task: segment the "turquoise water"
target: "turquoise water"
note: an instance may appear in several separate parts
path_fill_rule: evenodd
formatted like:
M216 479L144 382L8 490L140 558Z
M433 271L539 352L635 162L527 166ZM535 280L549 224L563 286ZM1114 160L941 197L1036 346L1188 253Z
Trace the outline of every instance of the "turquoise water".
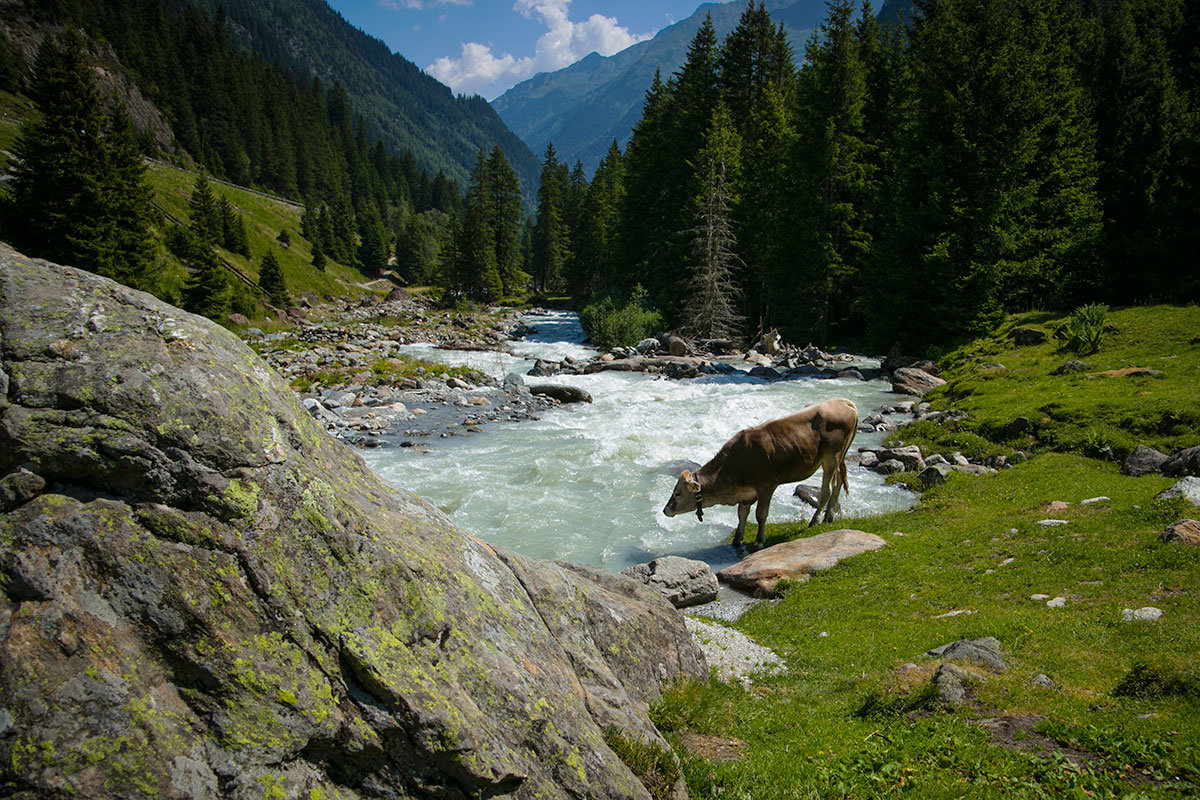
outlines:
M609 372L594 375L526 378L527 382L562 382L588 390L595 402L551 410L538 421L491 424L478 436L426 440L428 453L414 448L386 448L362 453L369 465L385 478L430 500L470 534L535 557L590 563L617 570L667 554L703 559L718 569L737 560L729 539L737 518L735 506L706 509L704 523L691 516L667 518L661 512L680 469L704 463L736 430L792 413L808 404L841 395L855 401L861 415L894 398L886 381L824 380L809 379L768 382L741 374L677 381L638 374ZM423 357L485 369L498 377L508 372L527 372L535 358L585 358L595 353L581 344L583 335L573 314L557 313L526 319L540 331L532 341L513 343L516 355L443 351L417 345ZM913 494L885 483L874 471L849 466L850 493L842 499L843 512L852 516L888 512L912 506ZM770 521L809 519L813 510L792 496L792 484L779 488L772 502ZM882 434L858 434L854 445L879 444ZM820 472L806 482L819 487Z

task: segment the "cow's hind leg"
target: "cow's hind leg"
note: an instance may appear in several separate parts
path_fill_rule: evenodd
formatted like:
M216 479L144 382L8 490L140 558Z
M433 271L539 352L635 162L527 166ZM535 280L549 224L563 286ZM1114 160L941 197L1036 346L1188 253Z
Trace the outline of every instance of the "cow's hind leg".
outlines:
M751 503L739 503L737 511L738 515L738 523L733 534L732 543L735 547L740 546L744 539L746 523L748 519Z
M822 513L828 509L830 503L831 491L831 483L833 479L833 473L836 472L836 465L831 468L829 464L824 464L822 472L822 484L817 508L809 523L809 527L815 525L821 517Z
M826 522L832 521L836 515L840 514L840 496L842 489L842 482L840 465L835 463L831 470L832 476L830 482L830 497L824 513L823 521Z
M770 504L774 488L770 492L760 495L756 508L757 535L754 547L759 550L765 546L765 527L769 512Z

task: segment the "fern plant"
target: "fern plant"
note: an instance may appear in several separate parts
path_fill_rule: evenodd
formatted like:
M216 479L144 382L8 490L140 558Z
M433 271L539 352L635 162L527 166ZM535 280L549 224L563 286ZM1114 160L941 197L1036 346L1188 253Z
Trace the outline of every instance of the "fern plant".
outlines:
M1071 313L1064 331L1064 347L1079 355L1087 355L1098 352L1106 335L1106 330L1108 307L1102 304L1090 304L1079 307Z

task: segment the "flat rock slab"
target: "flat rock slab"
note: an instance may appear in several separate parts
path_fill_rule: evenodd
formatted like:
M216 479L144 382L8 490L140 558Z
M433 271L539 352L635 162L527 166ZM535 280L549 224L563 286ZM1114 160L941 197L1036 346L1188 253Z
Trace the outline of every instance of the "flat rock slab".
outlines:
M829 569L845 558L882 548L886 543L881 537L860 531L844 529L783 543L764 549L717 573L718 579L732 586L757 594L771 595L781 580L807 580L812 572Z

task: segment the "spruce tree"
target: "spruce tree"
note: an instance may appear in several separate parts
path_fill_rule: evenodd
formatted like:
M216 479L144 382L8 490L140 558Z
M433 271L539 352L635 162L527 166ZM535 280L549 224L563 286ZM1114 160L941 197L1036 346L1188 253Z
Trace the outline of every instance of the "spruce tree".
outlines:
M189 269L189 275L183 290L183 305L186 310L202 315L214 320L221 321L229 314L232 295L232 288L227 274L214 251L209 246L200 246L194 250L191 258L186 263Z
M701 190L695 202L696 225L690 232L693 248L693 266L687 272L686 295L680 314L681 331L687 335L703 339L721 339L733 337L740 332L743 320L738 310L739 290L734 280L734 272L739 261L732 212L736 200L733 191L740 165L740 142L727 109L719 103L706 136L705 145L697 157Z
M222 244L224 237L224 227L219 206L211 185L203 175L197 175L189 201L190 216L189 227L199 243L203 246L211 248Z
M849 290L865 263L871 243L866 216L874 189L869 146L864 137L864 112L866 96L866 75L853 23L854 10L850 0L831 0L827 17L808 47L806 68L801 72L798 90L798 139L799 200L795 221L800 232L797 283L799 306L792 309L789 330L825 345L829 339L831 326L847 318L851 299Z
M291 303L282 269L273 251L269 250L263 256L259 272L259 285L268 295L272 304L278 308L287 308Z
M532 274L535 288L541 292L561 290L565 273L569 246L569 232L564 218L567 199L562 174L562 166L558 161L553 145L549 143L546 148L539 183L536 219L532 233L531 252Z
M25 126L14 146L11 217L5 221L9 236L30 254L87 269L141 288L148 288L157 257L157 248L147 228L153 217L150 192L144 181L144 169L124 109L105 115L85 57L84 41L70 29L59 39L47 37L39 51L33 93L41 118Z
M620 240L621 218L626 198L624 157L614 139L600 164L588 189L578 240L578 250L574 267L574 281L578 291L583 294L627 289L616 281L620 255Z
M494 237L494 260L501 279L504 294L514 294L524 289L529 276L522 269L523 262L521 240L523 213L519 183L500 147L496 144L487 159L484 175L483 187L488 223Z

